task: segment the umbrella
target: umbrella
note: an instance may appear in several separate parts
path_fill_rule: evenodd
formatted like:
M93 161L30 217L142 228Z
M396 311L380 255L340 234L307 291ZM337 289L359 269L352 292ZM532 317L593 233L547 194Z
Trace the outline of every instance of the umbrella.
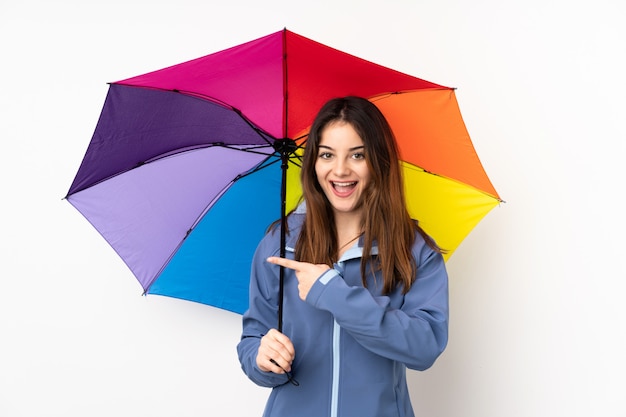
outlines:
M157 294L198 302L239 313L247 309L250 265L255 247L272 222L279 219L284 243L285 215L297 205L300 197L298 161L306 144L306 131L320 107L330 98L348 95L367 97L381 109L394 129L403 161L409 211L451 256L466 235L500 200L480 162L464 124L454 90L362 59L285 30L206 56L110 84L98 123L66 199L92 224L118 254L141 284L144 294ZM282 315L279 305L279 329Z

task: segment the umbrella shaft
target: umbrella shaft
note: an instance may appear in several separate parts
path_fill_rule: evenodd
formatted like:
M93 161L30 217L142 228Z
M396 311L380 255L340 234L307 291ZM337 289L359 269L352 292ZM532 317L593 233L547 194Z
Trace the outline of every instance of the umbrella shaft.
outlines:
M281 203L280 207L281 211L280 238L280 257L284 258L286 255L286 232L287 228L286 209L286 199L287 189L286 185L289 156L289 152L284 150L281 153ZM280 266L279 275L279 290L278 313L278 324L277 328L279 332L282 332L283 322L284 278L285 271L283 266Z

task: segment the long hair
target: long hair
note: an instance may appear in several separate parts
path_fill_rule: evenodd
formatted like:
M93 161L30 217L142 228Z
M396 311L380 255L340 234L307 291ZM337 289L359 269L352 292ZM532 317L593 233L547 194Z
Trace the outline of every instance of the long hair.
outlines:
M366 265L372 260L375 270L382 270L383 282L383 293L387 294L401 284L405 293L409 290L415 278L417 267L411 251L416 233L420 233L434 250L442 252L410 216L406 208L403 180L398 151L394 135L386 119L376 106L364 98L350 96L330 100L322 107L314 121L307 140L302 165L301 180L306 209L305 219L296 246L296 259L307 262L331 265L337 261L338 250L337 235L333 210L317 179L315 168L322 132L329 124L337 122L348 123L353 127L364 143L364 151L371 178L362 196L363 217L364 243L361 271L363 285L366 286ZM378 247L378 256L374 260L371 251L374 241Z

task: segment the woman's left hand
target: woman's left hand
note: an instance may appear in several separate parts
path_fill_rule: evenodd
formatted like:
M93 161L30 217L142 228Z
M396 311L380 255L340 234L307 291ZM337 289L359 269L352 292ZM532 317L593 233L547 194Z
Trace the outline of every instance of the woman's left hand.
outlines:
M270 257L266 259L270 263L282 266L294 270L299 283L298 285L299 295L302 300L305 300L311 288L317 279L325 272L331 268L327 265L323 264L314 264L305 262L301 262L284 258L276 257Z

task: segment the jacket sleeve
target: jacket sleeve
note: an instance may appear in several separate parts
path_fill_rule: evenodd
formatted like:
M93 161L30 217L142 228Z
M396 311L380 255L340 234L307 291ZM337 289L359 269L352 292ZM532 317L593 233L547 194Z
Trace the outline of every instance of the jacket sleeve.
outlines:
M418 266L417 277L399 309L395 309L390 306L390 298L386 296L375 296L361 286L350 286L342 279L340 271L336 270L329 272L316 281L308 295L306 301L317 308L330 312L340 326L350 334L365 348L381 356L404 363L410 369L425 370L431 366L446 347L448 338L448 278L443 257L423 244L414 251Z
M261 371L256 364L256 358L261 338L265 334L272 328L277 327L278 307L278 278L265 260L268 256L278 254L276 249L272 254L271 246L272 236L267 235L258 246L252 262L249 295L249 308L244 314L242 320L243 329L241 339L237 347L238 357L244 373L259 386L268 387L280 386L288 381L284 375Z

